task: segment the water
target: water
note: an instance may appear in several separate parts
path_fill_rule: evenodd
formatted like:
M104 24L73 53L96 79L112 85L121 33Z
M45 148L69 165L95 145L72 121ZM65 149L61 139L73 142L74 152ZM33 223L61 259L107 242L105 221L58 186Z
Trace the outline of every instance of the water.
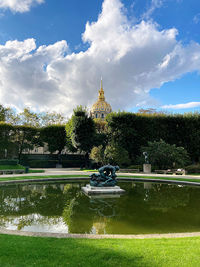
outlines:
M126 194L119 197L111 198L90 198L81 191L81 187L86 183L66 183L24 184L22 185L16 184L0 187L0 228L6 229L41 232L70 233L112 234L139 234L156 233L187 232L200 231L200 187L193 187L161 184L139 183L127 182L129 183L119 183L120 187L126 190Z

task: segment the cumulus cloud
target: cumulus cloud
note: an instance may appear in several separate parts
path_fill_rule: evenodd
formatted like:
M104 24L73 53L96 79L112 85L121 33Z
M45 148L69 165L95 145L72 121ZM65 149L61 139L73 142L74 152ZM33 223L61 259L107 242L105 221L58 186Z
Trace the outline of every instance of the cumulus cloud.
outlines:
M21 13L29 11L32 6L35 5L44 3L44 0L0 0L0 8L6 9L10 9L13 12L19 12Z
M193 108L200 107L200 102L190 102L186 103L180 104L171 105L173 104L167 105L162 106L162 108L167 109L184 109Z
M177 30L173 28L160 31L155 23L146 21L133 25L129 22L125 14L123 6L120 0L104 0L102 10L96 22L87 22L85 30L82 36L84 42L89 43L89 49L74 54L70 52L66 41L61 41L51 45L37 47L34 39L29 39L22 42L16 41L10 41L0 47L0 103L10 105L14 105L19 109L26 105L42 111L53 110L69 115L75 106L80 104L90 106L97 98L101 75L103 80L106 99L112 106L114 110L131 108L141 103L152 103L152 99L149 95L150 88L159 88L163 83L175 80L185 73L200 70L200 45L193 42L185 46L176 40Z

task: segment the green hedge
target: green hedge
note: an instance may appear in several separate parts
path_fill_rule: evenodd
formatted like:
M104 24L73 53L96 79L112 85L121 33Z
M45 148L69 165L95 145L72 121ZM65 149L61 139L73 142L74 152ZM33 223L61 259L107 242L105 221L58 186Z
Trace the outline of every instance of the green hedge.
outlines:
M84 161L82 160L64 160L62 161L62 165L64 168L73 167L82 167L80 166L84 165Z
M18 165L0 165L0 170L19 170L17 169L21 170L19 169L25 169L22 165L16 164Z
M200 164L192 164L194 165L190 165L185 168L185 170L186 170L188 174L196 173L200 173Z
M18 160L13 160L15 159L9 160L5 159L1 159L0 161L0 165L17 165L18 164Z
M32 160L34 161L30 161L27 163L30 168L55 168L57 163L58 163L58 160L47 160L49 161L43 160Z
M108 123L108 127L109 143L114 143L127 150L130 158L132 162L136 162L137 157L141 155L141 147L146 147L149 141L158 141L163 140L170 145L174 144L179 147L184 147L191 157L192 161L196 162L200 162L200 113L183 114L168 115L170 114L157 114L149 115L121 112L117 113L112 113L107 115L106 119Z

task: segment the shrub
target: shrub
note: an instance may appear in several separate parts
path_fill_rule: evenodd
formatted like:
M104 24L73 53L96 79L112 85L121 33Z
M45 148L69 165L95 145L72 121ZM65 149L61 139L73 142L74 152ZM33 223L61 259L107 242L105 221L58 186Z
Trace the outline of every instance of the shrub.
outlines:
M90 159L94 160L97 163L104 164L105 160L104 153L104 149L102 145L101 145L97 147L93 147L90 154Z
M32 160L34 161L29 161L28 163L29 167L34 168L55 168L57 163L58 163L58 160L47 160L49 161L45 160Z
M115 145L108 145L105 149L104 153L106 162L115 165L119 165L120 167L124 167L130 165L130 162L129 155L126 149L123 148L119 146Z
M0 170L18 170L19 169L20 170L25 168L21 165L17 164L18 165L0 165Z
M148 142L148 147L143 147L142 150L147 152L149 157L149 162L154 165L158 166L159 169L166 169L176 167L176 168L180 167L184 167L189 161L189 158L186 150L182 147L176 147L175 145L171 145L166 143L162 140L158 141L160 142L153 141L155 142Z
M188 174L195 173L200 173L200 164L195 164L187 166L186 165L185 170L186 170Z
M0 165L17 165L18 164L18 160L13 159L7 160L9 159L1 159L0 161Z

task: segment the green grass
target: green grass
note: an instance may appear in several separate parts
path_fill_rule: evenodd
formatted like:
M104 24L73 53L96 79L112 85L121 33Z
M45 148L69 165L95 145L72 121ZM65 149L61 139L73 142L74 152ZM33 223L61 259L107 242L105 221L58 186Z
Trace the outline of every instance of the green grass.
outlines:
M191 267L199 266L200 242L200 237L186 238L160 239L145 239L139 240L133 239L129 240L125 239L102 239L98 240L92 239L61 239L53 238L27 237L8 235L0 235L0 266L5 267L30 267L34 266L41 267L61 267L65 266L76 267L128 267L140 267L173 267L178 266L182 267L186 266Z
M124 178L135 178L150 179L166 180L182 181L195 182L199 183L197 182L200 182L200 177L199 179L195 178L195 179L184 178L180 177L182 178L176 177L178 178L172 177L161 177L155 176L157 177L147 176L125 176L127 177L123 176L118 176L119 178L123 177Z
M84 169L80 171L91 172L98 172L98 170L94 169Z
M19 180L39 179L38 180L40 179L51 178L75 178L88 177L89 180L89 176L87 175L45 175L43 176L25 176L9 177L0 177L0 181Z
M18 165L0 165L0 170L8 170L19 169L23 169L25 168L21 165L17 164Z
M84 175L51 175L33 176L25 176L9 177L9 174L8 177L1 177L0 175L0 181L19 180L23 180L36 179L53 178L76 178L87 177L89 180L89 175L88 175L82 174ZM129 178L154 179L170 180L179 181L197 182L198 184L200 181L200 179L191 179L183 178L165 177L161 177L155 176L157 177L145 176L126 176L120 175L117 177L122 178Z

